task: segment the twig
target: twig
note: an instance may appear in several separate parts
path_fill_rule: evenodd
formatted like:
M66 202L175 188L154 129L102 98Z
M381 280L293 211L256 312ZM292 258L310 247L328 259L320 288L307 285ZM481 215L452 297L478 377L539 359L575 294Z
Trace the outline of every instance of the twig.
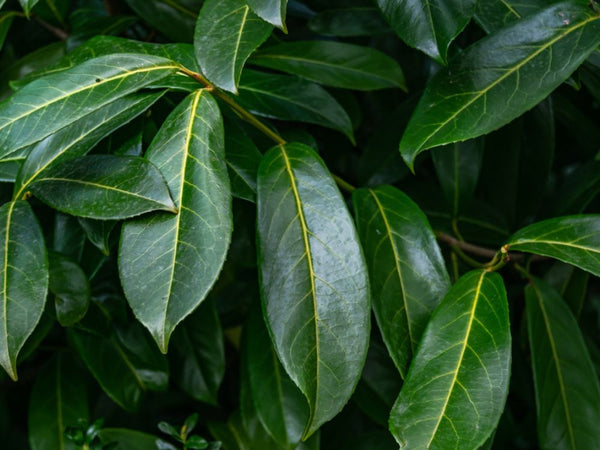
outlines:
M496 250L491 249L479 246L463 241L457 239L443 232L437 232L436 235L439 240L446 243L452 247L456 247L463 251L479 256L486 258L493 259L496 255Z
M69 34L63 30L54 26L49 23L38 17L34 19L42 26L57 37L58 38L63 41L67 40L69 36Z

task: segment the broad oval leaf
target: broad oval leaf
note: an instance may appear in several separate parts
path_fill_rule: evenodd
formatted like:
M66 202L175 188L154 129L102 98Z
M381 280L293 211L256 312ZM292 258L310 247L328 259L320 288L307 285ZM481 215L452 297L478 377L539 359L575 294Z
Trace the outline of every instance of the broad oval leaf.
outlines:
M287 33L285 21L286 17L286 12L288 0L246 0L251 9L260 17L267 22L281 29Z
M533 278L525 290L528 326L537 408L537 426L540 448L563 449L584 449L597 447L597 426L600 420L600 385L583 337L578 325L567 305L556 291L540 279Z
M431 317L412 362L406 379L390 416L390 429L399 444L408 448L446 449L451 448L477 448L482 445L495 428L502 412L508 391L511 354L511 338L509 326L508 304L502 278L497 274L478 269L461 277L446 295Z
M90 301L90 286L89 281L85 273L79 265L68 257L59 253L50 251L49 256L49 289L55 296L55 306L57 319L62 326L70 326L81 320L87 311Z
M238 103L256 115L282 120L305 122L319 125L337 130L345 134L354 143L352 123L347 113L329 93L319 85L291 76L262 73L257 71L245 70L240 83Z
M278 356L288 374L305 395L310 407L310 416L302 438L310 436L324 423L336 415L348 400L358 380L365 360L369 335L369 291L367 271L357 235L344 201L322 160L311 148L301 144L289 144L273 148L264 156L259 169L257 190L259 259L264 314Z
M113 54L88 61L71 69L36 80L14 94L0 106L0 158L23 154L23 148L44 138L86 115L111 102L171 74L175 73L179 68L177 64L167 59L148 55L134 54Z
M223 264L231 238L232 228L231 195L225 160L222 118L216 103L206 90L198 90L186 98L169 116L159 131L147 153L148 160L155 164L164 175L179 211L177 215L158 214L151 217L126 223L123 228L119 252L119 273L129 303L137 317L150 331L161 350L166 353L170 336L176 326L200 304L216 280Z
M34 195L57 210L77 216L105 220L128 218L155 210L178 211L169 194L168 188L162 175L156 167L142 158L110 155L91 155L72 159L47 169L29 186Z
M368 47L339 42L314 40L316 41L298 41L271 46L257 52L250 61L253 64L290 73L316 82L323 85L358 90L370 90L388 88L401 88L406 91L406 83L401 69L394 59L375 49Z
M507 244L511 250L522 251L552 257L585 270L600 277L600 215L576 215L550 219L532 224L518 231L508 239Z
M359 189L352 194L358 229L368 266L373 297L373 309L386 346L396 366L404 379L410 361L431 314L451 285L439 248L426 216L408 196L392 186L381 186L373 189Z
M75 450L79 447L72 441L65 437L64 432L66 428L79 426L80 422L89 420L89 414L88 395L85 374L73 358L64 353L59 353L51 362L38 373L31 392L28 421L29 441L32 450Z
M8 202L0 207L0 246L2 254L0 260L0 301L2 306L0 316L0 364L13 380L17 380L16 363L19 352L41 318L45 305L49 276L46 249L41 228L29 204L23 201Z
M254 14L244 0L206 0L199 14L195 32L194 42L196 57L204 75L217 86L228 91L236 93L243 67L247 59L256 48L265 41L272 31L272 26Z
M377 3L388 21L399 36L409 45L420 50L441 63L445 63L449 45L456 36L460 33L470 20L476 4L476 0L377 0Z
M585 3L565 2L552 6L535 15L517 22L477 42L451 61L447 69L440 71L429 83L410 121L400 144L400 151L409 166L413 166L415 157L428 148L472 138L489 132L506 124L541 101L570 75L600 43L600 15L593 12Z

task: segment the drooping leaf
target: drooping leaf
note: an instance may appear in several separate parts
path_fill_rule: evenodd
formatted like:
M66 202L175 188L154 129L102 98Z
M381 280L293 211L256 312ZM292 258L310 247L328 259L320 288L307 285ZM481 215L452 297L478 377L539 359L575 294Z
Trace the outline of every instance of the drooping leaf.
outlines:
M283 369L273 348L260 308L256 308L251 311L245 327L245 347L250 395L259 420L274 440L285 449L293 449L300 441L309 413L308 406L301 392Z
M231 189L234 196L253 202L255 201L256 193L256 181L258 169L262 155L254 143L239 125L232 121L226 123L225 130L225 148L228 170L231 182Z
M191 314L173 334L173 346L170 355L174 382L185 392L197 401L202 401L210 404L217 405L217 394L225 372L225 353L223 337L223 333L214 301L207 299Z
M373 309L386 346L403 378L405 378L409 363L431 314L450 286L449 279L436 239L424 214L410 198L394 187L382 186L372 189L359 189L353 194L354 208L357 219L357 226L367 261L373 296Z
M304 122L316 124L337 130L343 133L353 142L353 135L352 124L346 112L330 94L318 85L295 77L263 73L249 70L245 70L240 83L238 102L244 107L257 115L277 119Z
M162 175L156 167L142 158L110 155L91 155L72 159L43 171L29 187L34 195L57 210L81 217L104 220L116 220L136 216L150 211L161 210L178 212L170 196L168 188Z
M511 250L527 252L551 257L578 267L600 277L600 215L577 215L549 219L530 225L518 231L508 239L507 244Z
M66 71L44 77L31 83L11 96L8 101L0 105L0 158L23 155L23 148L44 138L101 107L149 84L177 71L179 66L167 59L137 54L114 54L91 60Z
M529 338L531 348L537 410L537 427L540 448L565 449L592 448L596 445L597 425L600 418L600 385L582 335L577 323L568 307L557 292L543 281L534 278L525 290Z
M428 324L390 417L390 429L399 444L408 448L420 448L443 449L459 447L476 449L484 443L496 426L503 410L508 390L511 337L509 327L507 298L502 279L498 274L477 269L462 276L451 289L434 312Z
M447 69L441 70L429 83L411 119L400 144L400 150L407 163L412 167L416 155L429 148L472 138L486 133L506 124L541 101L571 74L600 43L600 16L588 8L586 4L563 2L545 9L537 14L517 22L477 42L451 61Z
M406 85L401 68L392 58L372 48L339 42L314 40L316 41L298 41L271 46L257 52L250 61L253 64L297 75L323 85L356 90L370 90L388 88L401 88L406 91Z
M353 8L344 8L328 10L319 13L312 17L308 22L308 27L316 33L323 35L338 36L342 37L351 36L367 36L391 32L391 31L378 9L373 7L355 7Z
M243 0L206 0L199 14L195 32L194 42L196 57L204 75L217 86L228 91L236 93L243 67L247 59L257 47L265 41L272 31L272 26L255 15Z
M216 103L205 90L198 90L186 98L169 116L159 131L147 153L148 160L155 164L167 180L179 213L175 216L162 214L126 223L123 228L119 252L119 268L121 281L129 303L137 317L150 331L162 351L166 352L171 334L177 325L199 305L216 280L225 259L232 231L231 196L224 153L222 119Z
M89 281L86 275L79 265L68 257L59 253L50 251L49 256L49 289L55 296L55 306L57 319L62 326L71 326L81 320L87 311L90 301L90 288Z
M38 2L40 0L19 0L19 2L25 13L27 17L29 17L32 9Z
M257 15L270 24L281 29L286 33L286 24L285 24L287 4L288 0L247 0L247 2L250 7Z
M133 94L117 100L97 110L32 146L18 174L14 188L14 199L22 198L30 184L48 169L68 160L84 155L88 152L104 137L109 133L122 126L147 109L162 96L162 92L149 94Z
M111 232L117 223L116 221L106 220L98 220L79 218L77 219L81 227L84 231L89 241L105 255L108 256L110 252L110 240Z
M569 306L576 319L580 316L586 296L590 274L573 266L559 262L556 262L546 273L544 277L545 282L554 288L560 296Z
M42 230L29 204L23 201L8 202L0 207L0 246L2 254L0 260L0 302L2 306L0 317L0 364L13 380L17 379L16 363L19 352L41 318L44 308L48 286L48 263Z
M468 23L473 13L477 2L473 0L377 0L378 5L386 18L398 35L409 45L420 50L441 63L445 63L449 45Z
M191 5L187 5L180 1L162 0L126 0L126 3L145 21L152 27L156 29L173 41L178 42L191 42L193 38L193 32L196 20L198 9L190 9ZM197 7L202 3L196 1Z
M301 144L289 144L271 149L264 157L259 169L257 194L259 261L265 319L280 360L286 371L308 399L311 414L302 437L307 438L322 424L337 414L347 401L359 378L366 354L369 332L369 298L367 272L357 235L343 199L321 159L311 148Z
M89 414L88 395L85 375L74 359L64 353L59 353L38 374L31 393L28 422L29 434L29 442L32 450L74 450L78 447L64 435L66 428L77 426L80 421L89 421Z

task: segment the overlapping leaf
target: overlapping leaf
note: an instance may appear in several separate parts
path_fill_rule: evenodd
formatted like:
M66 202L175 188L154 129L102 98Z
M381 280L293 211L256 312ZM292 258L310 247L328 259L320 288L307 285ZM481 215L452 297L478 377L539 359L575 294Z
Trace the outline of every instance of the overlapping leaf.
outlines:
M0 50L2 50L7 34L10 28L15 17L16 17L20 14L12 10L7 12L0 13Z
M265 318L278 356L286 371L307 398L310 408L310 416L304 432L305 438L311 435L322 424L337 414L348 400L359 378L366 354L369 331L369 294L367 272L355 229L342 197L322 161L311 148L301 144L289 144L271 149L264 157L259 169L257 197L258 217L259 262Z
M150 331L162 351L166 352L171 334L177 325L199 305L216 280L226 256L232 232L231 197L224 152L222 119L216 103L205 90L198 90L186 98L170 115L161 128L147 153L147 158L157 166L166 179L179 212L176 216L161 214L128 223L123 227L119 253L119 269L122 284L130 305L137 317Z
M309 19L308 25L311 30L322 35L339 36L367 36L391 32L391 30L383 18L380 11L374 7L351 7L347 8L338 8L320 12Z
M518 231L508 239L507 244L511 250L523 251L548 256L578 267L600 277L600 215L577 215L550 219L532 224Z
M272 30L272 26L254 14L244 0L207 0L200 11L196 27L194 43L197 59L202 71L209 80L217 86L228 91L236 93L243 67L247 59L256 48L266 40Z
M48 287L48 266L43 234L39 224L29 204L23 201L5 203L0 209L0 302L1 306L0 319L0 364L13 380L17 379L16 365L17 357L26 340L30 336L41 317L43 311Z
M482 270L468 272L459 279L444 298L431 317L390 417L390 429L399 444L408 448L446 449L451 448L477 448L484 443L496 426L503 410L508 390L511 339L509 327L508 307L505 289L500 275Z
M584 4L576 2L565 2L549 7L535 15L517 22L477 42L451 61L447 69L440 71L429 83L412 117L400 144L400 151L411 168L417 155L428 148L471 138L487 133L506 124L541 101L573 72L600 43L600 16Z
M89 281L85 273L77 263L66 256L56 252L49 252L49 289L55 296L55 306L57 319L62 326L70 326L81 320L87 311L90 301L90 286Z
M33 7L37 4L39 0L18 0L21 5L28 18L30 14Z
M329 86L359 90L370 90L386 88L400 88L407 90L401 67L390 57L372 48L345 43L330 41L296 41L268 47L256 53L251 60L253 64L290 73Z
M251 9L260 17L267 22L285 31L286 31L286 26L285 22L286 16L286 12L288 0L246 0Z
M258 169L262 155L252 140L246 134L242 128L234 122L226 123L225 142L225 147L228 170L231 182L232 194L239 198L254 202L256 194L256 181Z
M568 307L557 292L543 281L533 278L525 290L529 338L531 348L537 410L537 425L539 444L541 448L563 449L581 449L592 448L597 445L597 425L600 420L600 384L582 335L576 321Z
M557 0L488 0L477 2L475 13L475 18L486 32L491 33L496 31L511 23L533 14L552 3L557 3Z
M359 189L353 195L357 226L368 265L373 295L373 309L386 346L401 375L405 377L409 363L431 314L450 286L449 280L439 248L426 217L412 200L400 191L390 186L381 186L373 189Z
M126 0L126 3L141 17L149 24L156 29L175 42L191 42L193 36L193 32L199 5L202 3L195 1L196 9L190 5L180 1L162 0Z

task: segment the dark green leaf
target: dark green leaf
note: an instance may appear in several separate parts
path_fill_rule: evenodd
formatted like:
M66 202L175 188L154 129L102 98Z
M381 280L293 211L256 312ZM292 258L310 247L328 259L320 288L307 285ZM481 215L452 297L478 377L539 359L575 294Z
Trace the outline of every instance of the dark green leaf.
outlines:
M177 213L177 208L173 203L163 176L155 166L142 158L107 155L92 155L72 159L48 169L38 176L30 186L31 191L40 199L54 208L73 215L102 220L115 220L131 217L155 210L163 210Z
M209 443L204 438L194 435L196 436L191 436L186 442L186 447L189 449L208 449L209 447Z
M567 175L564 182L557 191L557 196L552 199L551 209L554 216L558 216L562 215L583 213L592 200L600 193L600 162L593 161L578 168Z
M115 442L118 443L116 447L111 448L111 450L144 450L157 449L157 442L160 440L155 436L144 433L138 431L120 428L105 428L98 431L98 435L103 444L107 444Z
M241 105L255 114L276 119L313 123L340 131L349 137L353 141L353 131L350 119L344 110L331 95L320 86L292 76L277 75L245 70L239 88L239 96L238 101Z
M101 251L104 255L108 256L110 252L110 244L109 240L111 231L113 230L117 222L106 220L98 220L78 218L78 222L84 231L89 241Z
M369 331L369 294L367 272L355 229L343 199L323 162L311 148L301 144L289 144L271 149L264 157L259 170L257 191L259 258L265 317L279 358L285 369L307 398L311 411L304 433L304 438L310 436L322 424L337 414L348 400L359 378L366 354Z
M187 437L195 428L198 424L199 419L199 415L198 413L194 413L187 417L182 428L182 434L183 434Z
M73 48L78 46L88 39L98 35L119 35L123 33L138 21L138 17L121 15L115 16L101 16L91 13L88 8L82 8L76 10L70 15L69 19L71 31L68 40L68 45Z
M28 18L30 14L33 7L37 4L39 0L18 0L21 5Z
M395 87L406 90L406 86L401 68L392 58L372 48L339 42L327 41L298 41L269 47L256 53L251 60L253 64L297 75L324 85L355 90L370 90Z
M377 0L377 3L388 21L399 36L409 45L420 50L441 63L445 63L449 46L455 37L460 33L470 20L477 2L473 0Z
M501 276L482 270L472 271L461 277L444 298L431 317L390 418L390 429L400 445L415 448L447 449L456 447L477 448L483 444L495 428L502 412L508 391L511 340L506 293Z
M524 228L515 233L508 239L507 244L511 250L523 251L551 257L576 266L600 277L600 215L580 215L555 218L535 223Z
M400 191L390 186L381 186L373 189L358 189L353 195L358 230L368 264L373 296L373 309L386 346L403 378L409 363L431 314L450 286L449 280L440 251L430 226L424 214L412 200Z
M285 24L287 4L288 0L246 0L251 9L260 17L267 22L281 29L286 32L286 24Z
M253 202L255 201L256 193L256 181L258 169L262 155L252 140L246 134L242 128L234 122L226 123L225 142L225 148L228 170L231 182L231 189L234 196Z
M378 9L370 7L357 7L353 8L335 9L320 12L308 21L309 28L316 33L323 35L338 36L365 36L389 32L391 31Z
M163 421L162 421L158 423L157 428L163 433L175 439L180 442L182 441L181 437L180 436L179 430L177 429L172 425L167 422Z
M0 295L2 310L0 314L0 364L13 380L17 380L16 363L19 352L39 321L43 312L48 286L48 263L42 230L29 204L23 201L5 203L0 209L0 244L2 251L0 269L0 278L2 289Z
M411 168L417 155L428 148L472 138L486 133L502 126L538 103L567 78L600 43L600 16L592 11L584 4L563 2L508 27L475 43L451 62L448 68L439 72L429 84L410 121L400 145L400 151Z
M0 49L1 51L6 37L14 18L19 16L19 13L12 11L7 11L9 12L0 13Z
M534 14L550 4L559 2L556 0L487 0L477 2L477 6L475 12L475 18L477 21L487 33L492 33L504 27L510 23L517 21L527 16Z
M86 275L79 265L68 257L56 252L50 252L48 256L49 258L49 289L55 296L56 317L60 324L65 327L73 325L83 318L89 306L90 300L90 288L89 281Z
M247 59L257 47L265 41L272 31L272 26L255 15L243 0L206 0L200 12L196 26L194 42L196 57L203 72L209 80L217 86L228 91L236 93L243 67Z
M560 296L569 306L573 314L577 319L580 316L586 296L590 276L589 273L567 264L556 262L548 271L544 277L545 281L557 291Z
M153 28L159 31L170 39L176 42L191 42L193 38L193 32L196 20L197 13L198 9L190 9L191 5L187 5L180 1L162 0L126 0L126 3ZM201 3L197 0L195 3L199 6Z
M78 448L73 441L67 439L64 432L67 427L77 426L80 421L89 421L89 412L88 397L85 374L79 367L74 359L60 352L53 360L38 373L31 393L28 422L29 434L29 442L32 450L74 450Z
M540 448L564 449L593 448L597 442L597 425L600 420L600 385L580 330L571 312L557 292L540 279L532 279L530 285L525 289L529 337L534 378L537 410L537 426Z
M170 336L176 326L200 304L216 280L225 259L232 231L231 196L225 161L222 118L216 103L205 90L198 90L186 98L169 116L159 131L147 153L148 160L155 164L167 180L179 212L176 216L162 214L126 223L123 228L119 252L119 267L123 289L136 316L150 331L162 351L166 353Z

